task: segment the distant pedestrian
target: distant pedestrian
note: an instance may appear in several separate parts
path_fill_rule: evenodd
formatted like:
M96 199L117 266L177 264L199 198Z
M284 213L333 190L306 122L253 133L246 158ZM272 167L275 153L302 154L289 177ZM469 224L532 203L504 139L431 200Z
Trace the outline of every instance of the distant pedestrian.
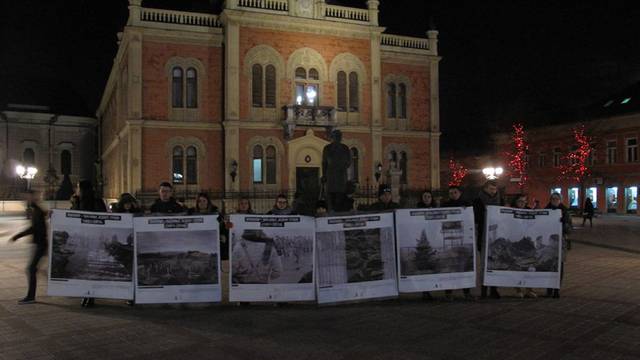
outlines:
M442 204L442 207L466 207L471 205L463 199L463 193L462 189L458 186L450 186L448 190L448 200ZM466 300L475 300L475 297L471 293L471 289L466 287L463 291L464 296ZM449 301L453 300L452 295L452 290L445 290L445 299Z
M561 268L560 276L562 282L564 271L564 264L567 252L570 248L569 234L572 230L571 217L567 207L562 202L562 198L560 194L555 192L551 195L549 203L544 209L561 210L562 235L561 242L562 249ZM559 289L549 289L547 291L547 296L555 298L559 298L560 296Z
M514 198L511 204L511 207L521 209L530 209L527 205L527 195L521 194ZM531 288L525 288L524 290L520 287L516 287L516 293L518 297L523 298L527 297L528 298L537 298L536 292Z
M178 214L186 212L186 209L173 198L173 189L172 185L168 182L162 182L159 187L158 193L159 197L153 204L150 209L151 214Z
M478 251L480 251L480 257L482 264L484 261L485 222L486 218L487 206L505 206L497 187L497 183L493 180L488 180L483 186L480 192L473 202L475 223L476 221ZM496 287L489 287L491 298L500 299L500 295ZM487 295L487 287L482 285L481 291L481 295L484 299ZM480 270L483 275L483 268L484 264L483 263Z
M31 226L25 230L14 235L10 240L14 242L25 236L32 235L32 241L35 246L33 250L29 264L27 268L28 286L28 291L26 297L18 301L18 304L30 304L35 302L35 298L37 286L37 278L38 264L42 257L47 254L47 240L46 217L46 212L40 206L38 202L38 193L31 190L25 193L25 198L27 207L31 212Z
M584 226L586 222L586 220L589 220L590 226L591 227L593 227L593 223L592 221L594 214L594 206L591 199L588 196L585 200L583 214L583 221L582 225Z

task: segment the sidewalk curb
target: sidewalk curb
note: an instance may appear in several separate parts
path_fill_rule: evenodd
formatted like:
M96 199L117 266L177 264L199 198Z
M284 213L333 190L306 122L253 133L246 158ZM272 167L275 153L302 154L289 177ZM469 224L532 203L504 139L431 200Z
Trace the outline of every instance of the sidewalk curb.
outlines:
M613 245L602 244L594 242L587 241L581 240L571 239L572 242L590 246L598 247L613 250L636 254L640 254L640 250L632 249L627 248Z

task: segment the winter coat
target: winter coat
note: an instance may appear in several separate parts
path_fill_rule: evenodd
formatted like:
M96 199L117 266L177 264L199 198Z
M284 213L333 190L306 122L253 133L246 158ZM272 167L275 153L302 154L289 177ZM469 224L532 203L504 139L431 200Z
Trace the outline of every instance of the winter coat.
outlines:
M94 212L107 212L106 206L104 201L100 198L95 198L93 199L78 199L78 201L73 203L71 210L83 211Z
M46 216L46 212L40 208L37 204L33 203L31 206L31 226L25 230L15 235L14 237L16 240L20 238L25 236L32 235L32 242L37 245L38 248L47 248L47 237Z
M370 206L368 210L371 211L388 211L392 210L397 209L400 207L398 203L391 201L390 202L385 204L384 202L380 201L378 201Z
M562 262L566 261L566 255L568 250L568 246L567 235L571 232L572 228L572 223L571 216L569 213L568 209L562 202L559 206L555 207L550 203L544 209L558 210L557 209L561 210L562 233Z
M280 209L274 206L268 213L267 211L267 215L293 215L294 213L293 209L290 207L289 206L284 209Z
M168 201L164 202L159 199L157 199L151 207L149 211L153 214L174 214L183 213L187 210L181 205L173 198L170 198Z
M225 221L223 216L219 213L218 208L214 205L212 205L207 208L209 209L200 210L195 207L190 209L189 210L189 215L217 215L217 221L219 225L220 247L221 260L228 260L229 256L229 245L228 241L229 235L229 230L227 229Z
M428 205L426 204L422 201L421 201L417 203L416 208L433 208L433 202L430 202L432 203Z

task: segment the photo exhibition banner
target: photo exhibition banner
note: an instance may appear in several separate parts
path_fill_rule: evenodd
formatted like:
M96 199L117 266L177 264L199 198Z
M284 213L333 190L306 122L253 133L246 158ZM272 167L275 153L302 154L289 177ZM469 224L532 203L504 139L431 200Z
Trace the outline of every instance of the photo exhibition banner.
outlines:
M539 288L560 288L560 283L562 238L561 210L538 209L532 210L518 209L494 206L488 206L485 228L485 263L484 286L505 286Z
M318 303L322 304L378 298L398 296L396 274L394 232L394 221L392 213L353 216L316 218L317 287Z
M132 214L99 213L56 209L51 212L49 255L48 296L88 297L133 300L133 259L134 243Z
M230 232L231 245L230 266L230 301L252 302L307 301L315 301L314 264L314 251L315 235L314 218L302 216L250 215L231 215L230 220L233 226Z
M475 270L476 252L473 207L461 208L409 209L396 210L396 231L399 279L399 292L410 292L435 291L450 289L471 288L476 287L476 274Z
M142 304L155 303L178 303L221 302L219 227L216 215L195 216L139 217L134 218L135 235L136 303Z

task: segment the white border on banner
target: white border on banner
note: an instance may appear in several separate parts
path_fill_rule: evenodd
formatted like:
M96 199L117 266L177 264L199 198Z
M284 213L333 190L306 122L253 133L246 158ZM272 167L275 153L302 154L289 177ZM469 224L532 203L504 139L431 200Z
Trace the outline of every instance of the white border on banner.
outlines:
M229 235L229 302L307 302L316 300L316 258L315 254L316 248L315 222L313 217L297 215L267 215L245 214L232 214L229 219L233 225ZM277 219L298 218L299 222L283 222L283 229L309 230L309 234L312 239L312 282L301 284L297 283L285 284L233 284L233 239L237 237L233 236L244 229L255 230L261 229L262 222L258 222L259 226L247 226L245 218ZM275 229L272 226L268 229Z
M168 216L138 217L134 218L135 249L134 253L135 275L135 288L136 304L179 303L205 303L220 302L222 298L221 277L220 233L217 219L218 215L212 215L186 216ZM150 224L150 221L164 220L165 219L172 221L180 221L184 219L203 219L203 223L188 223L188 230L199 231L215 231L216 235L214 240L217 244L217 284L179 285L141 286L138 285L138 233L162 231L175 232L189 232L182 228L165 229L163 224Z
M518 209L496 206L487 206L485 220L483 236L484 236L483 257L484 258L483 281L483 286L510 287L541 288L547 288L560 289L562 265L562 244L564 240L562 233L561 210L539 209ZM497 211L498 215L501 209L506 209L527 212L532 212L548 211L550 215L539 215L545 216L550 226L557 227L553 232L558 234L560 238L558 253L558 272L541 272L488 270L488 254L489 246L488 242L489 222L489 218L490 212Z
M453 208L400 209L395 211L396 245L398 283L399 293L405 293L461 289L472 288L476 288L477 245L473 211L473 207L455 207ZM452 217L463 222L464 230L464 237L468 239L468 237L472 237L473 271L464 272L433 274L413 275L409 275L403 276L401 272L401 237L398 230L404 226L418 226L430 221L451 220ZM431 220L421 219L411 215L412 212L430 212L434 213L459 211L459 214L443 214L444 219Z
M131 281L110 281L88 280L72 279L52 278L51 273L52 269L53 247L53 233L58 221L62 221L62 219L67 219L66 213L73 213L95 217L106 216L110 217L117 216L121 218L118 222L110 225L114 228L129 228L133 233L133 216L129 214L102 213L70 210L53 209L51 212L51 217L49 229L49 240L48 279L47 296L81 297L111 299L133 300L134 296L133 282L135 278L135 267L132 263L133 268ZM88 229L96 227L104 227L105 225L82 224ZM119 227L117 223L125 223ZM104 220L114 222L116 220Z
M331 305L343 303L351 303L360 302L364 300L382 300L396 298L398 297L398 283L397 264L394 263L392 267L396 275L391 279L352 283L339 284L321 287L319 279L320 271L316 271L317 297L318 304L323 305ZM394 214L390 212L385 213L376 213L345 216L316 218L316 233L344 231L343 223L335 224L328 224L333 220L351 220L355 223L360 219L361 225L349 227L348 230L352 230L363 229L361 230L390 228L392 240L391 248L396 251ZM396 257L394 253L391 258L396 262ZM316 248L316 257L320 255ZM369 220L377 217L377 220ZM319 248L319 242L315 245Z

